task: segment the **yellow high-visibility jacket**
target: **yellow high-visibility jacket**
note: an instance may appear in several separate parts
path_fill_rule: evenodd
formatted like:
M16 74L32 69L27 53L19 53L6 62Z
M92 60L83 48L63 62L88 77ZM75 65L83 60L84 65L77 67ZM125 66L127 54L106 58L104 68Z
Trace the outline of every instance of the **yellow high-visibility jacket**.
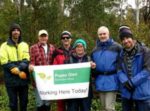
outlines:
M6 86L18 86L27 85L29 82L29 75L28 68L30 55L29 57L29 47L27 43L20 41L16 46L15 44L11 39L10 37L7 41L8 42L5 42L1 45L0 50L0 60L2 67L3 65L4 74L4 78ZM24 71L27 75L27 79L21 79L19 76L12 73L11 72L10 70L15 67L17 67L20 71Z
M2 65L5 64L6 64L9 62L23 61L21 60L25 59L29 61L29 57L30 59L29 54L29 47L27 43L23 42L20 43L16 46L12 45L8 45L8 43L6 42L2 44L0 50L0 60Z

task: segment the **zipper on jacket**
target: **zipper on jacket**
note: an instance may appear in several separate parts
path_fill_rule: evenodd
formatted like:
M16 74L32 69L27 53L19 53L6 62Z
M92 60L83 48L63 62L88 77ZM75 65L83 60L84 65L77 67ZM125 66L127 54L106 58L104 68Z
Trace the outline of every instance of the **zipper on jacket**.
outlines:
M19 59L18 48L18 44L15 44L16 52L17 58L17 62Z

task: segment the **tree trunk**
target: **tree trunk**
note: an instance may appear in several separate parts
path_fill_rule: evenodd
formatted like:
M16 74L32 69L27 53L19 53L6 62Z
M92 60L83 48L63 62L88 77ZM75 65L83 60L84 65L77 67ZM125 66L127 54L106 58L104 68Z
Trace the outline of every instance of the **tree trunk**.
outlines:
M140 2L139 0L135 0L136 8L136 25L138 29L139 21L139 16L140 12L139 8Z

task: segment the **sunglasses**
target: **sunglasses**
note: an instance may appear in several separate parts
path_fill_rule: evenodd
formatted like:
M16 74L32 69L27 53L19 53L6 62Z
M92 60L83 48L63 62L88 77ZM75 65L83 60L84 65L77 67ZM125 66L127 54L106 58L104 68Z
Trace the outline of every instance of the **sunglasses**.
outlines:
M61 39L63 40L68 39L70 39L70 37L62 37Z

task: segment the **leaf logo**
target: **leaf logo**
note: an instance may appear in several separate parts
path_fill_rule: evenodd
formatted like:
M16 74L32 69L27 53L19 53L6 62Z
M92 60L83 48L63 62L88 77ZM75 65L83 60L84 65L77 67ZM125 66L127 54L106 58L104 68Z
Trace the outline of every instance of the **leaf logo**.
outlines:
M51 78L51 76L48 76L47 79L50 80Z
M46 74L41 72L42 73L38 73L38 74L41 79L45 79L46 78Z
M51 76L47 76L46 78L46 74L42 72L38 73L38 74L41 79L45 79L50 80L51 78Z

